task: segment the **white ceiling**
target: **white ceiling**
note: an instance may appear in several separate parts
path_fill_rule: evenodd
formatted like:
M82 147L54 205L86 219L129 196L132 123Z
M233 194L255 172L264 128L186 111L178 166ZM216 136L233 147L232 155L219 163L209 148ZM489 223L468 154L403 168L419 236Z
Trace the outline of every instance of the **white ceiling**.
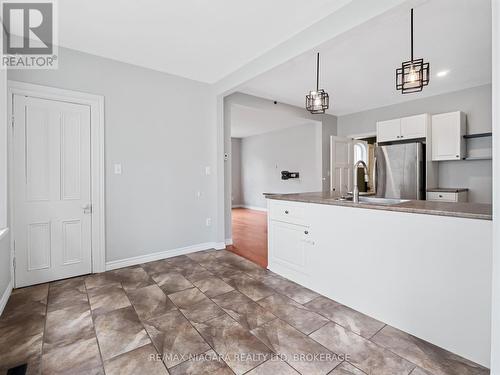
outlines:
M231 137L238 138L243 138L255 135L281 130L286 128L308 124L312 124L319 123L312 120L289 115L285 113L273 111L268 111L254 108L237 104L233 104L231 107Z
M59 42L61 46L209 83L215 82L303 30L352 0L317 0L313 1L295 0L254 0L250 1L232 0L184 0L180 1L160 0L125 1L121 0L65 0L59 2Z
M315 85L315 52L321 52L321 85L330 95L331 107L328 113L341 115L475 86L491 82L491 0L431 0L416 2L415 13L415 58L422 57L431 64L431 82L422 93L405 95L395 90L395 71L402 61L409 60L409 14L411 1L349 31L314 50L300 56L245 83L239 91L302 107L304 103L304 97ZM437 77L436 73L445 70L450 70L446 77Z

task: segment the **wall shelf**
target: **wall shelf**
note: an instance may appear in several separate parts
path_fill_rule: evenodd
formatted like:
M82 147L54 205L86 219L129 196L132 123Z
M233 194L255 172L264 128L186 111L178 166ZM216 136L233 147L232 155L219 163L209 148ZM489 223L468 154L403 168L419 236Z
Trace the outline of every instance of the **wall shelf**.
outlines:
M470 143L471 147L474 143L476 146L483 143L483 147L484 146L488 148L492 148L489 145L490 141L485 141L488 143L479 142L480 139L484 139L490 137L492 137L492 132L486 132L484 133L468 134L463 136L463 137L466 141L471 140L478 140L478 143L474 142ZM462 160L471 161L488 160L492 160L492 156L490 155L481 155L477 156L467 156Z
M472 134L464 135L463 138L465 139L482 138L486 137L490 137L492 136L492 132L485 132L487 133L482 133Z
M468 161L483 160L492 160L492 157L490 156L481 156L479 157L467 157L462 160L464 160Z

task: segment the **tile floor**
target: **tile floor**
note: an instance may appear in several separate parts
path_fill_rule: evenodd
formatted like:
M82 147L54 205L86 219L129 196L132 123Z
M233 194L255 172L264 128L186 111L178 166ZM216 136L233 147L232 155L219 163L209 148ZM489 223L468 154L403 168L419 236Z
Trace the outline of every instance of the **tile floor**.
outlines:
M28 374L251 374L317 374L392 375L401 374L424 375L459 375L488 374L489 370L391 327L278 276L231 252L210 250L113 271L15 290L0 319L0 374L17 364L28 363Z

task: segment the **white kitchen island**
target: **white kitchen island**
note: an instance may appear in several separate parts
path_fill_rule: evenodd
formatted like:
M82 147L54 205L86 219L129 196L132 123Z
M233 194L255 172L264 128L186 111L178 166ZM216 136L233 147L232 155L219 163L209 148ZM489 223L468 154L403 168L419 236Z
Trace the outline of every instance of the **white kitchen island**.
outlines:
M489 368L490 350L492 235L491 207L486 205L419 202L414 201L396 206L382 206L341 202L334 201L327 193L301 194L268 196L269 266L270 270L363 313Z

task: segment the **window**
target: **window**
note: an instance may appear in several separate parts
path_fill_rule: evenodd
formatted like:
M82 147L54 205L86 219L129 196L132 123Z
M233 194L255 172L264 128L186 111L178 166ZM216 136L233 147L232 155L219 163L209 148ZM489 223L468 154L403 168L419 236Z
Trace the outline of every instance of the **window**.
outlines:
M354 157L355 161L357 161L361 160L368 164L368 158L367 145L364 143L355 143L354 146Z

